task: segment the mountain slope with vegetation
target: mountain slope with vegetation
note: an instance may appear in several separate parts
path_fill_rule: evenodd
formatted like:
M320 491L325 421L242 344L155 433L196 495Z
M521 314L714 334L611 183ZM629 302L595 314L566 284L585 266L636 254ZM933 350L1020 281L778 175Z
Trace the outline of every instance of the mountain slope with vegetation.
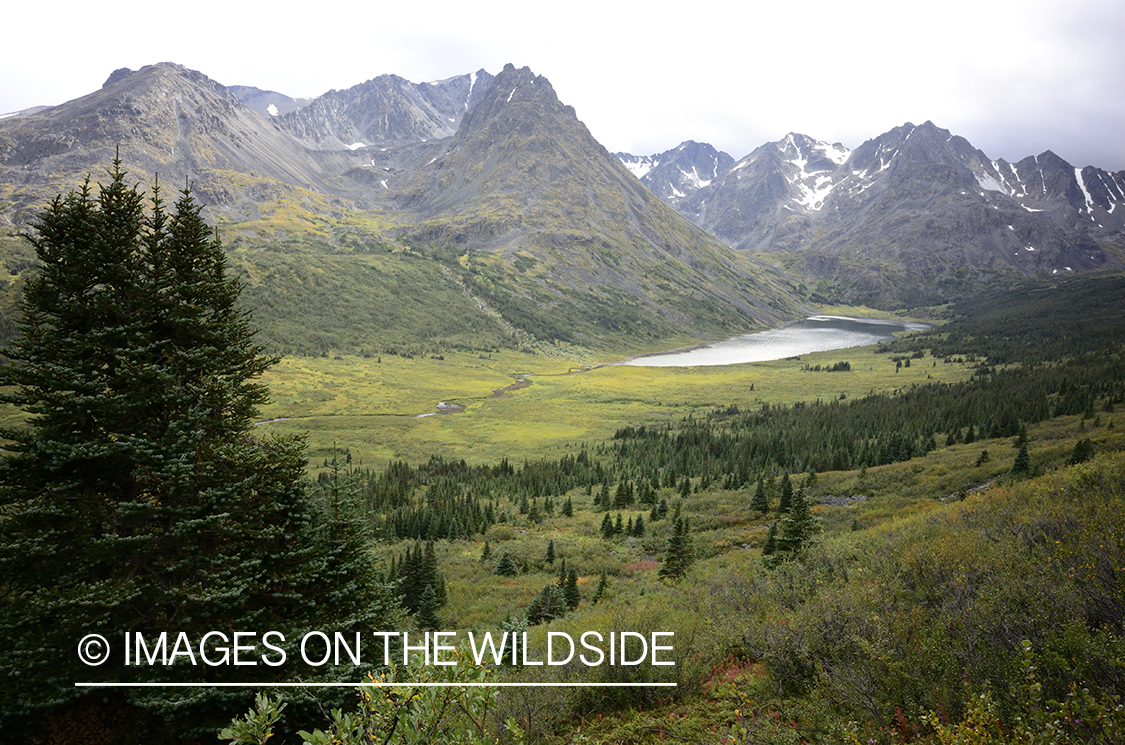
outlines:
M252 110L228 89L196 72L164 62L137 71L119 70L95 93L37 114L0 121L0 195L12 233L24 228L35 208L92 172L95 178L116 152L139 179L158 173L162 183L191 182L247 280L267 339L277 348L298 352L475 349L557 342L593 347L652 348L671 341L721 337L796 317L805 311L790 284L772 270L737 254L685 220L639 185L557 98L546 79L509 66L495 78L483 72L419 86L389 75L323 96L278 117ZM17 278L21 269L15 257L10 272ZM239 88L253 102L256 89Z
M842 742L1004 742L1115 743L1125 734L1125 710L1120 699L1125 651L1125 524L1125 433L1116 425L1125 391L1125 360L1114 311L1125 297L1125 278L1086 276L961 303L944 326L881 347L877 355L905 381L896 390L833 401L763 405L752 400L716 401L680 421L640 420L608 441L580 443L520 464L505 459L470 465L454 455L372 469L334 462L320 471L323 494L346 494L349 507L373 526L395 581L414 587L422 575L409 557L433 554L444 601L414 619L439 617L444 629L529 629L531 648L541 650L550 631L577 637L588 630L674 631L676 667L503 666L496 672L506 682L677 683L677 688L541 688L497 695L487 735L530 742ZM865 366L814 371L793 366L790 375L871 381ZM928 382L923 371L965 366L972 371L959 382ZM385 720L363 720L382 738Z

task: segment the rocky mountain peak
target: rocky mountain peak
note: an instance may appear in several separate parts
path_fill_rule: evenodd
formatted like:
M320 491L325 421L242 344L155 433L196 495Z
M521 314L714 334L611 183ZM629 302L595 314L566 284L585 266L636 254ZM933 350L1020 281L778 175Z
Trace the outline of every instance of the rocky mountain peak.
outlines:
M663 199L671 204L690 196L700 189L707 186L734 164L734 159L728 154L718 150L709 144L688 140L672 149L656 155L637 156L626 153L616 153L615 157L639 179Z
M278 111L277 124L313 149L323 150L355 150L367 147L423 142L450 137L455 133L464 115L473 108L491 86L493 75L483 70L437 81L417 84L396 75L382 75L344 90L331 90L288 111Z
M847 286L848 300L874 303L917 302L922 295L936 302L979 278L1000 276L1006 272L1048 275L1099 268L1111 261L1098 243L1125 244L1125 173L1111 174L1093 167L1075 168L1050 151L1014 164L991 159L965 139L928 121L920 125L907 122L863 143L853 151L793 132L778 142L762 145L686 200L656 192L685 215L731 245L747 251L794 252L789 267L834 288Z
M22 168L20 202L8 218L17 223L23 220L28 207L73 186L58 182L60 174L102 174L118 150L128 170L148 179L158 173L162 183L182 184L185 179L195 183L199 198L216 208L244 199L226 183L230 173L240 173L297 186L325 188L325 171L302 146L250 109L224 86L196 71L166 61L129 72L115 71L100 90L44 111L35 116L0 120L0 179L15 179L14 165Z

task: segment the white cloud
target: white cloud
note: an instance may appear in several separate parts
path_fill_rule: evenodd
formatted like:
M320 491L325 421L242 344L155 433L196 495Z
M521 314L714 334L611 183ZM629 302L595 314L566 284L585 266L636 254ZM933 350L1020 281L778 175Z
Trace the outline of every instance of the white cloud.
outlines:
M508 61L546 76L606 148L649 155L690 139L707 141L739 158L758 145L796 131L852 147L906 121L931 121L968 139L991 156L1013 160L1049 148L1078 165L1125 168L1125 146L1118 141L1125 119L1119 76L1125 65L1125 5L1115 0L950 0L905 11L901 3L882 0L812 0L799 4L705 0L696 3L579 1L530 14L525 3L508 0L468 4L439 0L421 5L344 1L311 13L260 12L260 6L205 0L168 10L144 2L109 2L48 12L28 3L6 10L6 28L26 31L8 35L0 68L0 112L67 100L97 89L114 68L174 60L227 84L248 84L297 96L315 95L391 72L415 81L435 80L484 68L495 73Z

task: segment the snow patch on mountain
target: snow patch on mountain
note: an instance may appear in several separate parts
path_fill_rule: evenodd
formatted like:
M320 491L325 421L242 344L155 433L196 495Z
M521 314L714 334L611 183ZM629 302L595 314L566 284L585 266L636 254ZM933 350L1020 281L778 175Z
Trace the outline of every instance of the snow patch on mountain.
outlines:
M682 169L680 171L684 178L689 182L697 189L708 186L711 183L712 179L705 179L700 176L697 171L697 168L693 166L689 172Z
M616 157L638 180L642 179L655 168L659 166L660 161L648 156L634 156L623 153L617 153Z
M1085 184L1081 168L1075 168L1074 170L1077 183L1082 192L1085 200L1086 210L1087 214L1092 216L1094 202Z
M817 142L815 147L823 152L826 157L837 165L843 165L851 155L851 151L838 143L834 144L830 144L822 142Z

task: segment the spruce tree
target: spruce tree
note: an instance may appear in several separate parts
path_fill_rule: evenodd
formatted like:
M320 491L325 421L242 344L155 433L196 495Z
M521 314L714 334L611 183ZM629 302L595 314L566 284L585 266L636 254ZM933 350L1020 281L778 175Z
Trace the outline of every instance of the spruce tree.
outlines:
M1030 470L1030 460L1027 445L1028 444L1024 443L1020 445L1010 472L1015 475L1026 475Z
M553 620L567 614L567 605L563 590L557 585L552 583L544 586L527 607L525 614L528 625L535 625Z
M785 473L782 479L781 492L778 508L779 514L783 514L789 511L793 496L793 488L791 483L789 474Z
M554 544L553 539L549 541L546 551L545 561L549 564L553 564L556 557Z
M811 540L813 535L821 530L819 519L814 516L803 489L798 489L792 498L789 511L780 518L780 535L776 540L778 550L788 552L791 556L795 556L801 552Z
M681 516L677 516L673 522L672 534L669 540L668 548L662 565L657 575L663 578L676 579L683 577L693 560L693 552L688 521Z
M516 576L519 572L519 568L516 563L508 553L503 553L494 570L494 574L500 576Z
M762 556L765 557L775 554L777 547L777 542L778 524L776 520L770 524L762 550Z
M629 505L632 501L628 490L626 481L624 480L618 482L613 501L613 506L617 508L621 508Z
M169 214L155 189L150 210L117 161L95 196L88 180L75 192L56 198L38 218L32 240L41 268L23 287L20 331L0 369L1 400L32 414L26 427L2 430L7 456L0 461L0 620L7 639L0 653L0 715L11 738L65 719L84 697L129 714L134 734L157 729L187 737L214 730L248 702L246 690L209 688L172 693L156 688L120 689L92 696L74 682L199 682L204 674L192 665L125 666L121 641L127 632L186 634L193 640L214 629L282 632L290 649L308 629L384 629L400 622L389 588L379 583L358 522L319 508L304 487L305 445L299 438L258 440L251 425L268 391L256 378L275 362L255 340L248 314L239 305L242 283L228 276L222 247L186 188ZM307 681L327 673L286 666L222 667L205 672L210 681L279 681L298 675ZM75 646L89 632L112 639L110 659L95 668L78 663ZM360 673L350 668L327 672L351 678Z
M443 623L438 611L442 604L439 600L438 593L433 585L426 585L419 598L417 611L414 617L415 623L420 630L427 631L439 629Z
M578 607L581 601L581 595L578 586L578 575L576 569L572 568L568 571L566 580L562 587L567 609L572 610Z
M639 538L644 537L646 531L646 527L643 516L642 514L638 514L633 526L633 530L632 535Z
M1075 465L1094 458L1095 450L1092 441L1088 438L1083 438L1078 441L1074 447L1067 461L1067 465Z
M769 500L766 494L764 480L763 478L759 478L757 484L754 495L750 504L750 508L765 514L769 511Z
M605 569L603 568L600 574L598 583L595 589L594 595L591 602L595 604L603 599L608 583L607 573Z

